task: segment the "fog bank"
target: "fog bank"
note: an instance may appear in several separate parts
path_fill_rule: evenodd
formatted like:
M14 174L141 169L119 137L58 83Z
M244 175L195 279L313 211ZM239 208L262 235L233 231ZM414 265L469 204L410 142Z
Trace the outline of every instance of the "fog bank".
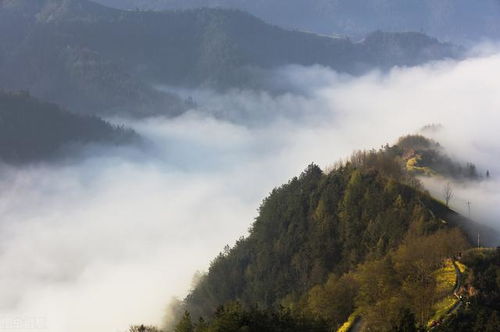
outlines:
M443 124L443 130L433 134L454 157L474 162L481 171L490 170L492 179L476 184L457 184L453 206L463 212L463 200L472 200L473 216L499 229L500 167L497 161L500 151L500 55L491 53L459 62L440 62L416 68L395 69L386 75L376 71L358 79L342 75L321 67L289 67L279 70L274 77L277 83L291 87L290 92L276 96L267 93L236 90L221 94L210 91L187 91L201 107L174 119L124 120L146 138L147 146L142 152L135 148L89 151L80 162L60 165L44 164L21 168L2 167L0 179L0 310L4 315L0 320L4 327L18 320L23 326L11 330L68 332L101 331L126 331L128 325L135 323L160 324L171 296L185 296L196 270L206 270L210 261L227 244L246 234L261 201L273 187L282 184L313 162L325 167L349 155L354 149L377 148L386 143L392 143L402 135L418 132L422 126L433 123Z

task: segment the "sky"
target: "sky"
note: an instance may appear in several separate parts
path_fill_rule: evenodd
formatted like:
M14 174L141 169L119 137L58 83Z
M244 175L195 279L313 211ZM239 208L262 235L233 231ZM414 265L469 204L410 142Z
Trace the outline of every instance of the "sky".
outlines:
M500 229L498 203L500 199L500 138L500 54L490 47L489 52L477 52L474 57L459 61L442 61L415 68L396 68L387 73L375 72L357 78L338 74L323 67L287 67L276 71L274 84L288 87L288 94L235 90L219 93L207 90L185 91L201 106L177 118L111 119L130 126L146 138L142 147L103 148L91 146L78 160L18 167L1 166L0 173L0 311L0 327L7 331L50 331L59 332L108 331L125 332L129 325L142 323L160 325L164 320L171 298L186 296L196 271L206 271L211 261L225 246L246 235L261 202L272 189L298 174L313 161L323 168L349 156L353 150L375 148L387 143L393 143L402 135L416 133L427 124L441 124L443 129L433 135L452 156L463 162L473 161L481 172L491 171L492 179L476 183L454 183L453 207L465 213L465 202L471 200L474 219ZM444 181L436 180L426 184L438 197Z

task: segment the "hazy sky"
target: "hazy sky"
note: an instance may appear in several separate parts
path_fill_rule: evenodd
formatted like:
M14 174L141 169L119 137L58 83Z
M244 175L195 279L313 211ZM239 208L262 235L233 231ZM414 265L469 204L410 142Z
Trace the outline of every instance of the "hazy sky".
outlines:
M93 149L82 162L59 165L42 165L18 168L3 167L0 179L0 311L6 314L0 317L0 324L7 325L14 318L24 319L26 325L35 317L40 327L31 330L62 332L123 331L132 323L160 324L171 296L184 296L189 288L193 274L198 270L206 270L210 261L225 246L246 233L262 200L272 188L285 182L313 161L324 167L348 156L354 149L377 148L386 143L392 143L401 135L417 132L425 124L440 123L445 127L437 136L446 148L459 159L476 162L481 170L489 169L494 177L491 181L464 187L456 186L456 197L452 203L462 210L466 199L472 200L474 215L492 225L499 216L500 140L500 55L493 54L458 62L442 62L411 69L396 69L387 74L373 73L360 78L341 76L324 68L287 67L276 73L276 81L292 87L295 92L278 96L246 91L231 91L222 95L207 91L188 91L202 107L175 119L153 119L127 122L148 139L148 148L143 151L131 149L107 150Z

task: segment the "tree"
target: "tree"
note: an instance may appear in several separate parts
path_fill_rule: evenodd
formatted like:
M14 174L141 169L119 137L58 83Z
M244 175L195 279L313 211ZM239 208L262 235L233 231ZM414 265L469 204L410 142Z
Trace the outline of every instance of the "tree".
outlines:
M200 317L198 323L197 322L195 331L198 332L205 332L209 328L209 324L202 318L204 317Z
M477 178L477 172L476 167L475 165L471 163L467 163L466 168L467 166L467 175L469 178L473 178L473 179Z
M449 203L454 194L453 191L452 187L450 183L447 183L444 188L443 190L446 206L449 207Z
M129 328L129 332L163 332L157 328L153 326L138 325L136 326L132 326Z
M192 322L190 313L186 311L184 314L184 315L180 321L175 328L174 332L194 332L194 326Z
M401 308L400 311L396 321L393 321L392 326L392 331L399 332L416 332L418 331L416 325L415 315L407 308Z
M355 309L355 299L357 295L357 282L351 274L347 274L339 278L332 274L324 285L317 285L310 290L307 295L307 308L313 315L328 322L333 326L339 325L346 321L349 316Z

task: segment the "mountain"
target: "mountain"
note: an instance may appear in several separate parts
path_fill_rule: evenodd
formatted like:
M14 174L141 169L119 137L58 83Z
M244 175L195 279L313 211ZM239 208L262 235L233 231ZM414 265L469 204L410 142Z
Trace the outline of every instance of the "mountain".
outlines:
M95 0L98 2L113 7L125 9L134 9L138 8L151 10L186 9L209 7L238 9L246 11L268 22L291 29L295 29L330 35L338 34L354 36L363 36L376 30L380 30L396 32L405 31L420 31L447 41L458 43L476 43L486 38L496 39L500 38L500 2L496 0L473 1L467 0L317 0L313 1L305 0L256 0L252 1L240 0Z
M50 160L64 155L73 154L82 146L89 144L127 144L138 140L138 136L133 131L112 125L94 116L88 116L71 113L53 104L40 101L30 96L25 92L11 93L0 91L0 161L12 164L17 164Z
M396 151L392 151L406 164L406 170L412 174L418 175L429 176L439 175L456 180L477 180L481 178L475 165L471 162L464 164L455 161L447 155L445 150L441 147L439 143L422 135L408 135L399 139L397 143L393 148Z
M192 87L207 86L219 88L259 86L259 73L290 64L310 65L319 64L344 72L359 74L369 69L422 64L427 61L458 56L461 49L418 33L374 33L358 43L345 38L332 38L309 33L287 30L268 24L253 16L236 10L204 9L156 12L126 11L108 8L86 0L3 0L0 5L0 88L29 90L32 94L78 111L99 113L128 110L140 115L155 112L177 114L190 106L175 96L158 91L155 86L173 86Z
M463 255L462 260L469 270L466 281L466 288L469 296L467 296L466 308L456 313L453 317L434 329L439 332L469 331L474 332L490 332L497 331L500 324L500 282L498 277L500 274L500 250L497 246L496 250L487 248L470 250Z
M493 244L498 240L498 234L458 214L425 192L406 164L403 154L408 148L421 147L425 139L420 136L407 136L394 145L379 150L357 152L346 162L338 164L327 173L313 163L299 176L273 191L263 202L247 237L239 239L232 248L228 247L212 261L209 271L177 308L178 322L174 331L332 331L338 329L346 322L356 323L373 331L418 331L438 321L445 322L462 304L462 297L471 301L480 299L473 294L473 285L484 288L474 274L486 269L480 262L482 258L495 261L500 255L493 253L484 257L472 250L468 234L485 234ZM490 303L498 298L499 293L488 298ZM493 273L500 270L500 266L493 265ZM499 290L499 284L486 287ZM490 282L497 277L484 276ZM455 287L455 280L461 280L461 284ZM466 275L466 268L475 271ZM485 321L482 328L492 324ZM429 139L427 148L433 143Z
M30 1L26 0L5 0L0 3L0 87L6 90L26 90L39 98L60 104L74 111L90 114L113 114L119 112L126 112L136 115L146 115L160 111L169 114L177 114L187 107L181 99L171 94L160 92L132 72L118 60L104 56L97 50L90 47L80 37L80 27L116 18L117 11L86 1L58 0ZM106 43L113 43L109 38Z

